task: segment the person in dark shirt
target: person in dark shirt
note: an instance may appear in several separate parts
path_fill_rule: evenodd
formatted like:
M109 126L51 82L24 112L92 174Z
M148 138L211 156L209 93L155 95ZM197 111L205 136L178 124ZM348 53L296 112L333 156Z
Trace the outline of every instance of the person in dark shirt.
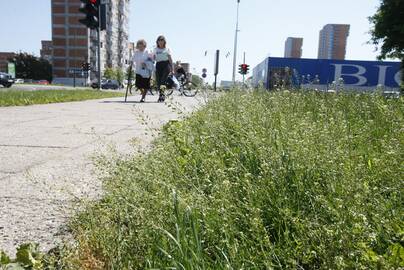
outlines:
M181 62L179 61L176 62L175 71L175 75L179 82L180 81L185 81L187 77L187 75L185 69L181 66Z

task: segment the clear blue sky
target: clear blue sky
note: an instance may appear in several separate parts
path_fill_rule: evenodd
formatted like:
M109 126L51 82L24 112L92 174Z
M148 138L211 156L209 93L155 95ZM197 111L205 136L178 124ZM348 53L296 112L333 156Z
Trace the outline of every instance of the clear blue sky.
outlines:
M351 32L348 40L347 59L358 60L374 60L377 54L373 46L365 43L370 39L368 32L370 28L367 17L374 14L379 4L379 0L241 0L240 7L240 26L238 63L242 62L242 52L247 52L247 63L254 66L262 61L267 56L283 56L285 39L290 36L304 37L303 58L317 58L319 30L327 23L343 23L351 25ZM216 49L220 49L222 54L219 79L230 80L232 72L232 59L236 14L236 0L179 0L175 1L159 0L131 0L130 33L130 40L135 41L140 38L147 39L150 49L154 44L156 38L160 33L165 35L176 59L189 62L196 73L200 73L202 68L206 67L211 74L213 67L213 54ZM50 0L28 0L12 1L0 0L0 51L25 51L39 55L40 41L46 39L51 39L51 25ZM224 57L227 52L232 54L228 57ZM206 50L208 55L204 56Z

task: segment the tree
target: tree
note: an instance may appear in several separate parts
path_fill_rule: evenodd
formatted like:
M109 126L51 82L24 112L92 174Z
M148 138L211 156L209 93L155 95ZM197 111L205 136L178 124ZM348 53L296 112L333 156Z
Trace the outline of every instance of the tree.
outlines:
M135 70L133 69L133 65L132 67L128 67L125 74L125 79L127 79L134 80L135 78Z
M381 4L375 15L369 18L372 25L371 33L372 37L371 42L379 48L380 47L379 59L394 58L400 59L402 64L402 72L404 69L404 0L381 0ZM404 73L403 73L402 80L404 85Z
M106 68L104 72L103 76L105 79L112 80L116 79L116 74L114 69L112 68Z
M27 53L21 52L17 54L12 58L8 61L15 63L16 69L16 78L28 79L39 80L46 80L50 82L52 81L52 66L48 61Z
M106 68L104 72L104 78L110 80L114 80L118 81L119 85L121 86L125 78L125 74L123 70L120 68L115 68L117 69L111 68Z
M123 70L121 68L117 68L115 71L116 76L116 80L117 80L120 86L121 86L125 78L125 74Z
M192 80L192 83L198 86L201 86L203 82L203 80L197 75L192 75L191 82Z

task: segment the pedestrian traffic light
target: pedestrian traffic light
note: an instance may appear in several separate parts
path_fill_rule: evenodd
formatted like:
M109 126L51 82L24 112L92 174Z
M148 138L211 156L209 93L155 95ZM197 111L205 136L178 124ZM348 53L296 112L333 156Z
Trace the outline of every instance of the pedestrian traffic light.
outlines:
M91 64L89 63L82 63L82 70L85 71L90 71L91 69Z
M98 28L100 24L99 23L99 16L100 0L81 0L82 3L80 9L79 7L79 11L85 14L87 18L81 19L78 21L83 24L87 27L87 28L94 29Z
M249 71L249 65L245 64L240 64L239 67L239 73L242 75L246 75Z

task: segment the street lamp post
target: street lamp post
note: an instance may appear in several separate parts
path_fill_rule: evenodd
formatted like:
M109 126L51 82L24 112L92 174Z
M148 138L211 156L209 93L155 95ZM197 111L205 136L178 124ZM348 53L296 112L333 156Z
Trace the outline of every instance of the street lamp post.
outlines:
M236 27L235 34L234 49L233 66L233 72L232 79L233 85L235 84L236 70L237 52L238 33L239 31L238 27L239 25L239 8L240 0L237 0L237 12Z

